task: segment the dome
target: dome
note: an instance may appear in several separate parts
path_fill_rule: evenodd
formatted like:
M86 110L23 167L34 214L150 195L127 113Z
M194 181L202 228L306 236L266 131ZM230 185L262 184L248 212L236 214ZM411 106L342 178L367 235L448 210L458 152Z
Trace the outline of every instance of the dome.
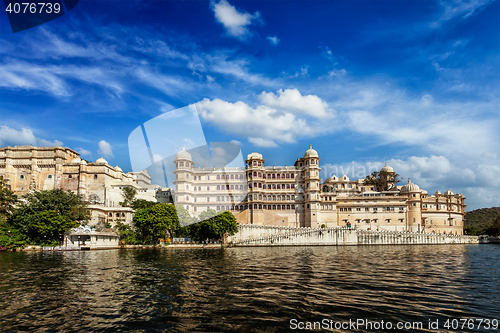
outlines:
M70 162L72 163L76 163L80 164L81 160L81 159L77 157L75 158Z
M123 170L117 165L115 168L115 170L120 171L118 172L123 172Z
M183 150L178 153L177 152L176 159L181 159L192 160L192 158L190 154L186 151L184 146L183 145Z
M258 153L254 152L252 153L247 156L247 160L256 159L262 159L262 155Z
M455 194L450 190L449 189L443 194L446 196L452 196Z
M95 163L100 164L107 164L108 162L102 157L101 157L95 161L97 162Z
M435 194L437 196L443 194L439 191L436 191Z
M401 189L401 194L413 192L417 192L421 190L420 189L419 186L413 183L412 184L410 179L408 179L408 183L404 185Z
M393 173L394 171L392 167L387 164L387 163L386 161L385 166L379 171L382 172Z
M325 183L331 183L337 181L337 177L335 175L325 180Z
M305 158L315 157L319 157L317 151L313 149L312 150L312 145L310 145L310 148L305 152L304 157Z
M87 165L87 162L86 161L82 159L80 163L82 165Z

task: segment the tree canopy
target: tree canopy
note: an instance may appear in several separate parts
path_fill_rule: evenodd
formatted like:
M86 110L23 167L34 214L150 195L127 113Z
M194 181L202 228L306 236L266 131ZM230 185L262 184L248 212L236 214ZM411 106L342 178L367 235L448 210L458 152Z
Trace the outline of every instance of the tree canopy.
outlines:
M238 227L236 219L232 213L227 211L218 214L212 210L208 210L208 211L201 213L199 219L203 221L190 225L188 232L193 238L199 241L204 241L208 239L218 241L223 239L225 235L233 235L238 232ZM204 218L208 217L208 219Z
M158 203L156 202L150 201L143 199L137 199L132 202L131 207L132 209L136 210L140 209L149 208Z
M4 182L2 178L0 178L0 216L4 216L4 217L11 214L13 206L17 203L18 200L17 195L6 187L5 188Z
M32 192L24 196L25 202L20 203L10 216L9 221L12 226L27 238L27 241L35 244L46 241L58 241L61 234L78 225L82 221L88 220L90 217L86 202L79 196L70 191L65 191L58 189L53 190L48 190ZM48 232L46 228L54 228L54 232Z
M124 201L119 203L123 206L126 207L131 207L134 200L137 194L137 190L135 188L127 186L126 186L122 188L122 195L124 199Z
M384 171L379 172L375 171L366 177L362 184L367 185L373 185L377 191L385 191L389 190L397 183L401 181L398 174Z
M149 243L155 243L158 238L167 238L173 231L177 231L181 227L177 213L176 206L168 203L158 203L151 207L137 210L133 219L136 230L142 240Z

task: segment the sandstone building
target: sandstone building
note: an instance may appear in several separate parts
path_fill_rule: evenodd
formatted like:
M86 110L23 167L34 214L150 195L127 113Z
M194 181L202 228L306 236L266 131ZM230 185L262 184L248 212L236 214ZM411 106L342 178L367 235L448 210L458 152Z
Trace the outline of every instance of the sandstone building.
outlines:
M304 158L298 158L292 166L265 166L265 161L260 153L248 154L245 168L202 168L194 165L190 154L184 150L175 155L175 202L184 206L194 217L208 209L232 211L239 223L248 224L305 227L319 227L323 225L327 227L346 226L370 230L401 231L463 235L463 217L465 213L465 197L460 194L455 194L449 190L442 194L438 191L432 196L409 180L407 184L400 186L393 185L388 191L377 192L373 186L365 185L363 179L351 180L346 176L333 176L323 181L320 178L320 159L317 151L311 148L304 153ZM394 170L387 164L381 171L394 175Z
M124 173L119 166L113 167L102 157L93 162L88 162L80 158L78 153L70 148L58 147L35 147L30 145L0 148L0 175L8 187L17 194L21 196L32 190L43 190L58 189L69 190L79 195L90 204L92 214L91 225L100 222L114 222L119 221L130 223L133 217L133 209L126 207L121 207L118 202L123 201L122 192L122 187L133 187L138 191L136 199L144 199L150 201L164 201L168 199L169 189L162 189L159 185L151 185L151 178L146 171Z

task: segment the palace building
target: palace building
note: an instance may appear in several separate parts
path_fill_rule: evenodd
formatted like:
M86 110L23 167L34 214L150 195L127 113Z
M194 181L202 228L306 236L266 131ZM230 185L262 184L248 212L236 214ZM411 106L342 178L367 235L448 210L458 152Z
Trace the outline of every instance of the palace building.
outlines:
M449 190L442 194L438 191L433 196L409 180L407 184L400 186L389 182L389 190L378 192L373 186L364 184L364 179L351 180L345 175L339 177L333 176L323 181L319 178L321 169L318 152L311 147L305 153L303 158L298 158L292 166L266 166L262 155L258 153L248 154L245 168L205 168L194 165L191 155L185 150L178 153L175 160L175 190L174 195L175 203L183 205L193 216L198 216L201 212L211 209L218 211L231 211L240 224L249 224L298 227L330 227L345 226L370 230L389 231L403 231L427 233L443 233L457 235L463 235L463 217L465 213L465 197L460 194L455 194ZM385 175L395 175L394 170L386 164L381 171Z
M120 206L119 202L123 200L122 187L134 187L137 191L136 198L151 201L167 202L169 190L156 185L151 185L151 178L146 171L124 173L119 166L113 167L102 157L93 162L88 162L80 158L78 153L70 148L59 147L36 147L29 145L0 148L0 177L4 179L5 185L18 195L22 196L33 190L45 190L58 189L69 190L79 195L90 204L92 216L91 225L100 222L114 222L118 220L127 223L132 221L134 211L130 208Z

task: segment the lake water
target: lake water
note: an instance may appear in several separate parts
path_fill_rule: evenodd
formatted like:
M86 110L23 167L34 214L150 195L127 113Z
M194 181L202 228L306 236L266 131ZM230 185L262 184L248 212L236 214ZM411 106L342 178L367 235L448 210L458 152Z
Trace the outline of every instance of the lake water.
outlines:
M496 319L500 321L500 245L384 246L318 247L276 247L209 249L133 250L111 250L80 252L36 252L0 253L0 331L64 332L290 332L309 324L345 325L338 331L354 331L344 326L350 321L365 320L365 325L358 326L359 332L388 331L386 324L391 323L394 332L398 323L415 325L415 332L460 332L499 331L485 328L485 321L478 329L479 319L488 319L492 329ZM446 320L473 318L473 328L462 328L462 323L445 328ZM438 322L438 329L428 328L429 321Z

